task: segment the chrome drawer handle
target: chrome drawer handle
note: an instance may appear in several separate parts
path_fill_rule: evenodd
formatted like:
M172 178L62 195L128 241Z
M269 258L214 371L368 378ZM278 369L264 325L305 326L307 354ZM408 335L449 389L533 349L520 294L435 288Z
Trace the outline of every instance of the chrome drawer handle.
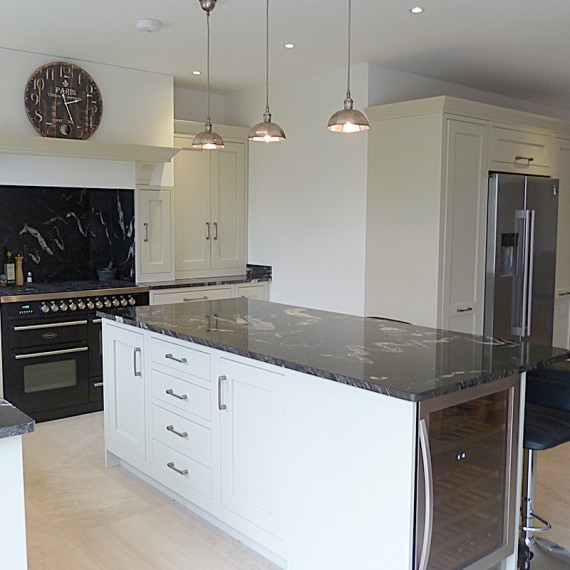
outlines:
M103 382L97 382L93 384L93 387L96 388L103 387Z
M202 296L204 297L194 298L183 298L184 303L185 302L201 300L206 300L209 298L206 296Z
M186 432L180 432L175 429L173 425L169 425L165 427L168 431L173 433L179 436L180 437L184 438L188 437L188 433Z
M180 395L175 393L174 393L173 389L167 389L166 392L167 395L170 395L181 400L187 400L188 398L189 397L185 394Z
M222 404L222 397L221 393L222 387L222 381L224 381L228 378L224 375L222 375L218 377L218 407L219 411L227 409L227 406L224 404Z
M557 295L560 297L566 296L570 295L570 291L564 291L566 292L561 292Z
M456 312L459 313L468 312L473 310L472 307L464 307L466 308L457 309Z
M525 160L530 164L534 159L533 157L515 156L515 161L521 160Z
M168 359L175 361L179 363L187 363L187 359L183 357L184 358L178 358L174 357L170 352L169 354L165 354L165 358Z
M166 464L168 468L172 469L173 470L181 475L188 475L188 469L179 469L175 466L174 462L170 462Z

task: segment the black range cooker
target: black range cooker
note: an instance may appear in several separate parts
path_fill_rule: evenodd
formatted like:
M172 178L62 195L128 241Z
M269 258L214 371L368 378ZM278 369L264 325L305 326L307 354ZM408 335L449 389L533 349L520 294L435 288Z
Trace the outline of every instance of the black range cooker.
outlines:
M101 318L96 316L96 310L109 311L135 305L147 305L149 301L148 288L122 282L66 282L53 284L35 284L24 287L8 287L0 290L0 297L3 393L5 398L37 421L49 420L101 410L103 401Z

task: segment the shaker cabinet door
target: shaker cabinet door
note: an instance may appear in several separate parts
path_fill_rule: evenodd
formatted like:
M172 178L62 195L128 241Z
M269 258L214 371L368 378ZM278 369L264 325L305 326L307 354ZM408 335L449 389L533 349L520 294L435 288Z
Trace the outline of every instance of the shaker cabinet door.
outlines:
M444 192L445 215L444 219L445 237L443 244L443 255L442 328L473 334L483 334L486 238L487 182L488 130L487 124L448 119L447 127L446 182Z
M171 198L169 190L141 190L139 194L139 224L138 229L140 237L138 241L141 249L141 260L140 265L141 275L150 275L170 273L172 264L171 259L172 252L171 247Z

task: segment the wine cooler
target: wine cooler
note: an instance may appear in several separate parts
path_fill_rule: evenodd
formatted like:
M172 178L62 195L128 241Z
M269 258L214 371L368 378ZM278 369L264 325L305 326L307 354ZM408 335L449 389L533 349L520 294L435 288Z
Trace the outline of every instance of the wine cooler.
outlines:
M503 561L515 551L517 520L516 476L520 403L520 380L517 375L421 403L419 417L417 519L415 566L417 570L488 570L492 568L502 568Z

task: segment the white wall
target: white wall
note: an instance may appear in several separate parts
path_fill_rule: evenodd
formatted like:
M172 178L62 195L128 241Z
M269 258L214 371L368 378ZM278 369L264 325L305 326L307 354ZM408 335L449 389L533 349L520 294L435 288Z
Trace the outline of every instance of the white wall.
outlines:
M542 104L534 103L464 86L419 75L395 70L372 64L369 69L369 106L391 103L422 98L445 95L472 100L484 103L506 107L528 112L570 120L570 111L566 109L557 109Z
M367 133L344 135L330 132L325 128L330 115L342 107L346 89L346 69L271 85L270 105L274 120L285 130L288 141L274 144L249 143L249 262L273 265L272 300L280 302L361 315L364 310L364 266L367 156ZM264 87L226 96L226 119L229 123L249 126L261 121L264 110ZM363 109L367 104L368 66L353 67L351 88L356 108Z
M189 120L201 122L205 122L207 115L207 93L205 92L183 87L175 87L174 92L174 115L175 119L184 120ZM225 96L220 94L210 92L210 109L211 119L213 124L227 124L225 116Z
M104 111L101 124L90 140L100 142L169 146L173 145L173 119L174 115L173 80L171 76L75 60L70 57L45 55L4 49L0 49L0 73L4 78L0 92L0 131L4 135L39 136L27 118L23 101L24 88L29 77L37 68L52 61L66 60L81 66L94 78L102 93ZM104 187L125 186L124 180L134 181L133 164L112 162L102 165L100 161L69 159L41 159L25 156L14 157L6 155L0 159L0 184L26 184ZM167 164L161 178L154 182L171 185L173 181L172 167Z

